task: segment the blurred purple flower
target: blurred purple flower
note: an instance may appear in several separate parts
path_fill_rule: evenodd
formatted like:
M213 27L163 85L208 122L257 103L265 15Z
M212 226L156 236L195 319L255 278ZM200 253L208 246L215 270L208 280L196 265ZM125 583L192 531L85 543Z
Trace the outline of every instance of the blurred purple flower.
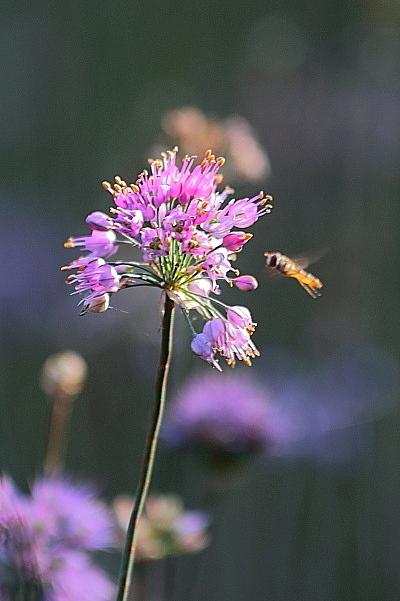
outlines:
M11 478L7 476L0 477L0 523L2 523L9 518L17 515L23 512L26 505L24 498L20 495Z
M73 549L88 550L104 549L113 545L113 525L106 506L94 497L93 492L87 485L74 485L67 481L59 478L40 478L35 481L32 487L32 497L29 507L29 518L38 535L42 535L58 541L63 545Z
M171 406L166 417L163 433L166 443L170 446L178 448L193 448L234 456L253 454L268 447L271 439L268 423L268 395L253 379L237 375L208 373L210 374L194 376L180 392Z
M113 541L113 522L104 505L96 499L92 491L87 486L75 486L63 479L39 479L34 482L30 496L20 495L9 477L5 476L0 479L0 597L2 601L27 600L40 601L108 601L113 597L114 586L103 571L93 564L87 551L110 547Z
M113 597L114 591L114 587L104 572L93 565L87 554L77 551L67 549L64 550L62 559L58 568L51 571L51 592L45 597L45 601L110 601Z
M342 467L346 468L364 458L370 449L370 439L369 423L395 410L400 388L400 369L398 359L385 350L371 345L353 347L348 351L330 355L308 370L304 370L302 364L285 352L268 350L269 361L273 368L268 365L262 366L258 376L265 378L271 393L270 402L274 428L273 446L270 450L270 455L281 457L305 457L309 460L319 461L337 468Z

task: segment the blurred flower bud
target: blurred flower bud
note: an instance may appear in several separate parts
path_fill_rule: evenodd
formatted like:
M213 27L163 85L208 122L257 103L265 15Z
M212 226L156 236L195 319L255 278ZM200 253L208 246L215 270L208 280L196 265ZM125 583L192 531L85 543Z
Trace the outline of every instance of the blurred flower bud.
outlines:
M49 397L53 397L56 393L60 392L70 396L74 396L80 393L85 383L87 372L87 366L86 362L81 355L73 351L62 351L62 352L52 355L45 361L41 376L41 384L44 391Z

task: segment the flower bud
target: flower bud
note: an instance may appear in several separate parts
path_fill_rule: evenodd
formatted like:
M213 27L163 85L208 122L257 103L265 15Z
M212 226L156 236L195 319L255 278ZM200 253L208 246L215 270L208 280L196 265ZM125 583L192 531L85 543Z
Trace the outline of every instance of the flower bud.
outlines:
M46 394L51 398L57 391L61 391L69 396L75 396L82 390L87 374L87 366L86 362L81 355L73 351L65 351L51 355L45 362L43 368L41 378L41 385Z
M233 285L242 291L252 291L258 288L258 282L255 277L247 275L248 276L240 276L232 281Z
M230 252L235 252L240 251L245 243L252 238L252 234L243 232L232 232L223 237L222 245Z
M87 307L87 311L95 313L100 313L105 312L109 307L110 294L106 293L101 295L93 297L90 301Z
M107 292L103 294L100 294L91 298L88 297L83 304L83 308L80 313L80 316L86 315L88 312L99 313L105 312L109 307L110 296Z
M197 355L198 355L207 361L213 355L211 342L208 338L204 333L197 334L192 340L191 345L192 351Z
M108 216L104 213L100 211L96 211L86 216L86 223L92 230L105 231L109 229L113 226L113 220Z

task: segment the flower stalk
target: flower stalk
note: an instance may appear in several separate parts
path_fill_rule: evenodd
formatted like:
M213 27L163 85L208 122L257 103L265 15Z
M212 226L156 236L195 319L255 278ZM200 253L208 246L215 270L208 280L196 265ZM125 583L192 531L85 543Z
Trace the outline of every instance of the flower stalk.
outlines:
M217 189L223 178L219 171L226 161L207 150L199 164L194 156L186 156L177 164L178 148L160 154L162 159L149 160L150 168L139 175L135 183L128 184L117 175L113 183L103 182L102 187L109 192L114 202L109 215L97 210L86 217L86 224L92 232L88 236L69 238L65 244L67 248L81 248L88 252L61 269L71 272L66 281L75 288L72 294L82 294L80 315L103 313L109 309L111 297L124 289L145 286L155 287L163 291L164 304L160 358L156 384L156 403L143 458L134 508L130 519L120 573L117 601L128 601L135 557L137 528L148 492L163 414L171 351L174 307L178 306L189 323L192 339L190 347L193 353L221 372L218 358L222 357L231 368L239 360L248 365L260 354L251 338L256 326L249 309L241 305L229 306L217 298L221 294L220 281L244 291L252 291L258 287L254 276L244 275L232 264L253 235L245 230L271 211L271 197L262 192L252 197L230 198L234 191L226 186L221 192ZM132 260L112 260L120 245L132 250ZM204 325L199 332L199 316Z
M68 429L74 401L82 390L86 379L87 371L87 365L82 356L73 351L62 351L62 352L51 355L44 364L41 376L41 385L49 401L50 414L47 449L44 465L44 471L47 476L59 474L63 471L68 433Z
M144 507L150 484L164 410L167 385L172 349L174 313L175 305L169 296L165 293L161 329L161 342L159 363L156 382L155 403L147 440L142 461L141 470L137 487L135 502L129 522L121 565L117 596L116 601L127 601L129 594L135 558L137 527Z

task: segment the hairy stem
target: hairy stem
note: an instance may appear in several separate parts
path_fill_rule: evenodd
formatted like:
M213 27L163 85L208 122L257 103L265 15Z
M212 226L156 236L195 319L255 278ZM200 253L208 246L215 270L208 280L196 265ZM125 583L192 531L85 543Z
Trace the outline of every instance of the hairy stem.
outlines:
M142 460L142 464L136 493L135 502L128 527L120 572L117 597L116 601L128 601L128 597L130 588L135 557L137 527L144 507L150 483L164 410L167 384L172 348L174 309L174 303L165 293L164 310L161 327L161 342L160 355L157 375L155 397L155 405Z

